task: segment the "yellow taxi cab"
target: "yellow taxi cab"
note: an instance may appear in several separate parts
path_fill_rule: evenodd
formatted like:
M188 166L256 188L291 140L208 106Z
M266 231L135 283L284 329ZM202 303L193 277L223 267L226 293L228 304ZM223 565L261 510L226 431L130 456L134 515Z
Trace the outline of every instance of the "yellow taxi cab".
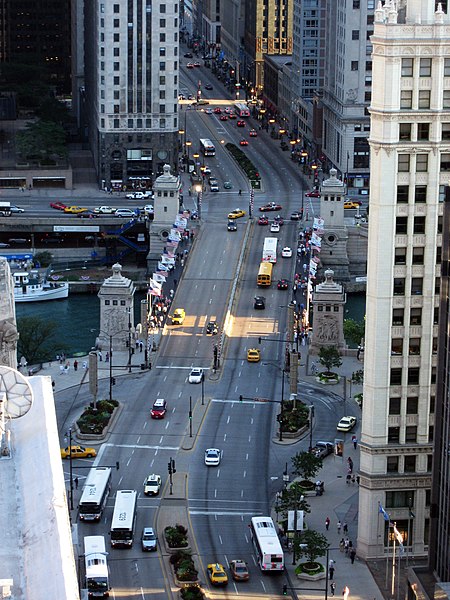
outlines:
M210 581L212 585L219 586L224 586L228 584L228 577L222 565L218 563L210 564L207 566L207 570Z
M95 449L91 448L84 447L79 445L72 445L71 447L67 447L63 449L60 449L61 457L63 459L69 459L71 454L73 459L76 458L87 458L96 457L97 454Z
M244 210L237 208L228 214L228 219L236 219L245 216L245 214L246 214Z
M247 352L247 361L250 362L259 362L260 360L260 350L255 348L249 348Z
M185 317L185 310L182 308L177 308L174 312L172 317L171 318L172 324L177 325L182 325L184 321Z
M348 201L344 202L344 209L357 209L360 207L360 203L359 202L351 201Z
M64 208L64 212L68 213L77 214L84 212L86 212L88 209L84 207L76 206L67 206Z

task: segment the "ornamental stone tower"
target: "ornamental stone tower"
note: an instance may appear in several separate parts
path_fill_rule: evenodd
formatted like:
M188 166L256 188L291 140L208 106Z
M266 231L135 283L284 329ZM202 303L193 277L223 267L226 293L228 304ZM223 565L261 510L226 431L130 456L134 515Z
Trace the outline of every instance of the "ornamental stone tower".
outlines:
M310 350L310 354L318 354L320 347L337 346L341 351L344 347L345 343L343 330L344 310L346 299L346 295L343 286L332 279L334 274L332 270L325 270L325 281L317 285L312 295L312 308L313 326Z
M98 294L100 301L100 331L96 342L97 346L100 350L108 350L110 346L110 341L113 350L124 350L130 342L133 331L134 321L134 299L135 287L133 282L121 274L122 266L117 263L112 266L113 275L106 279L102 285Z

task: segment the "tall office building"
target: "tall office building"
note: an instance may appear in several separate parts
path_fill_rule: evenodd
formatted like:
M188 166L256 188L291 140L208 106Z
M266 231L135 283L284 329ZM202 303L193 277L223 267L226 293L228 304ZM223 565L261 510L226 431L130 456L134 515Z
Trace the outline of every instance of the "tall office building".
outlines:
M71 90L71 45L70 0L0 0L0 62L32 64L45 68L57 94L69 94Z
M177 170L178 163L179 4L177 0L125 0L107 1L94 0L85 3L85 70L86 108L89 121L89 137L100 186L116 189L144 187L160 173L165 163Z
M404 544L415 556L426 555L430 541L431 478L436 404L447 399L436 398L437 353L443 196L450 168L450 18L435 0L406 0L406 2L387 2L375 10L373 45L373 77L370 132L371 168L364 382L364 400L362 417L359 514L358 551L364 557L383 556L392 530L378 511L383 507L404 537Z

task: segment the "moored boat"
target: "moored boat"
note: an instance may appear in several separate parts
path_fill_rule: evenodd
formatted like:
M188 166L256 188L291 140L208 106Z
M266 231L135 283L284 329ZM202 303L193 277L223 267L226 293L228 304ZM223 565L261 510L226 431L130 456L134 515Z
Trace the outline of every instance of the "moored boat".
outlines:
M36 269L29 271L19 271L13 273L14 285L14 292L15 302L30 302L54 300L67 298L69 291L69 284L65 282L52 281L47 278L42 276Z

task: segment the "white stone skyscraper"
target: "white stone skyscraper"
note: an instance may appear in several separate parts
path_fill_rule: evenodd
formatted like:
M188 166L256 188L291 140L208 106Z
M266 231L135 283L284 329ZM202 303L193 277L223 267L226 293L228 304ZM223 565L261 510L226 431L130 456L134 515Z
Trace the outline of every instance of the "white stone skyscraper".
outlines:
M380 512L382 507L404 537L404 546L416 556L426 555L429 541L431 479L433 447L436 378L443 198L450 172L450 20L446 5L430 0L407 0L379 3L375 11L372 60L373 74L370 135L371 161L364 383L364 398L362 416L358 552L363 557L383 556L388 543L388 523Z
M169 163L175 170L178 166L179 6L178 0L92 0L84 2L85 51L85 92L88 133L100 186L116 189L144 188Z

